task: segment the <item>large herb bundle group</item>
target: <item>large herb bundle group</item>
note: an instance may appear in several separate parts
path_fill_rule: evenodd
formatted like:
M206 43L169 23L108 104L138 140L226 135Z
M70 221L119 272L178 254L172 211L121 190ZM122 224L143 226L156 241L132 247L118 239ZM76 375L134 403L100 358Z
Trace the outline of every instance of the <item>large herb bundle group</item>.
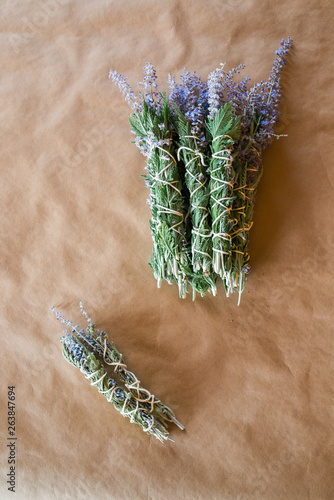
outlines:
M118 86L133 110L129 119L132 131L135 135L135 143L146 158L146 184L150 191L148 202L151 208L150 228L153 240L153 248L150 264L159 287L163 279L178 284L180 298L185 296L191 288L195 297L197 291L203 296L209 290L215 295L218 281L223 281L227 297L235 291L239 293L239 301L250 268L248 246L257 186L262 174L262 153L271 143L274 135L274 127L279 118L278 107L281 96L280 78L292 40L288 38L280 43L268 80L250 85L250 77L244 77L238 82L236 76L244 68L243 64L225 73L223 64L209 74L207 81L186 71L181 76L181 83L177 83L174 77L169 75L169 94L158 91L156 72L152 64L147 63L144 68L144 79L140 83L141 91L136 95L123 76L114 71L110 71L110 77Z

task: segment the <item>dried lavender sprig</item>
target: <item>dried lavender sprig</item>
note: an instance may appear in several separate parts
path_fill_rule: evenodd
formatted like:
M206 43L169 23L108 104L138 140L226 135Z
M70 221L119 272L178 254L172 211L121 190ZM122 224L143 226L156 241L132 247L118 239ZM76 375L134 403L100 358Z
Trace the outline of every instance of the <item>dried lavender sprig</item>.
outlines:
M225 63L221 63L219 68L211 72L208 76L208 119L212 120L217 112L226 102L224 94L224 84L223 79L225 74L224 69Z
M132 109L139 110L142 108L142 104L139 101L138 96L136 96L131 87L126 81L126 77L124 75L120 75L117 71L109 70L109 77L118 87L120 91L125 97L125 99L129 105L131 105Z
M169 97L172 113L175 109L176 114L179 109L191 127L191 134L199 137L199 139L202 143L205 142L205 120L207 115L208 103L207 105L208 93L208 87L207 82L203 82L201 78L194 72L191 74L185 69L180 77L182 84L177 84L174 77L169 74L168 78L170 93Z
M148 61L143 68L144 74L143 81L138 83L138 85L142 86L143 90L142 100L146 102L147 106L151 109L158 110L162 103L162 96L160 92L158 92L158 86L156 82L157 78L156 71L153 65Z

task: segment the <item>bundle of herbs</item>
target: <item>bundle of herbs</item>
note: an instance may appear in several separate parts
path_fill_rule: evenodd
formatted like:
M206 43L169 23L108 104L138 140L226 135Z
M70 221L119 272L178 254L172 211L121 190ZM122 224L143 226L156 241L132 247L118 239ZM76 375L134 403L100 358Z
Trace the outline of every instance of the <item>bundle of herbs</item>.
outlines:
M65 319L63 315L53 307L51 310L56 314L57 320L69 327L64 329L65 335L60 339L63 345L63 355L66 360L81 371L84 375L107 399L123 416L129 418L131 423L137 423L146 433L151 434L162 442L169 439L168 423L175 423L181 430L185 429L176 418L172 410L142 386L140 381L133 372L129 371L125 363L122 355L108 338L106 332L99 330L83 308L82 302L80 305L81 311L87 320L88 326L85 331L78 325L73 325L72 321ZM112 377L109 372L108 366L113 368Z
M180 84L170 74L168 79L169 93L158 91L156 71L151 63L144 65L144 79L140 83L141 91L136 95L123 75L111 70L109 75L133 109L130 119L131 130L136 136L134 142L146 158L146 184L150 191L149 204L151 208L150 226L153 242L153 249L150 264L159 287L163 279L178 284L180 298L184 298L191 288L195 297L197 291L203 296L208 290L215 295L218 281L222 281L227 296L238 291L239 301L246 282L246 277L250 269L248 247L257 187L262 174L262 153L271 143L274 137L279 138L273 131L279 117L278 107L281 96L280 78L292 41L289 36L286 41L281 40L268 80L250 86L250 77L244 77L238 82L236 77L244 67L243 63L228 72L224 72L224 64L210 73L205 82L195 73L183 72Z

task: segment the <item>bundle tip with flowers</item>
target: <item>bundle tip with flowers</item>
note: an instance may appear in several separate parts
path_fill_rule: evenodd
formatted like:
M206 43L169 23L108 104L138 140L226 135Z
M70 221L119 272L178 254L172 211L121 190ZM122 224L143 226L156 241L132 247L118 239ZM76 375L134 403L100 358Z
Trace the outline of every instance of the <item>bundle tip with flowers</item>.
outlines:
M171 422L177 425L182 431L185 427L177 420L172 410L142 386L140 381L133 372L129 371L121 353L117 349L106 333L98 329L84 309L80 301L80 309L89 324L86 330L74 325L52 306L51 311L56 314L57 319L68 327L64 330L65 335L60 338L63 345L62 353L66 360L81 371L84 375L113 406L125 417L129 418L131 423L139 425L147 434L152 435L161 442L168 440L173 441L169 436L168 426ZM110 374L111 367L113 372Z
M183 299L192 288L194 299L197 292L202 296L209 292L216 294L218 282L222 280L227 297L235 291L239 294L239 302L246 283L246 277L250 269L248 247L257 187L262 174L262 154L276 136L274 129L279 117L278 107L281 96L280 82L282 69L286 62L292 39L281 40L268 80L249 86L250 77L243 77L238 83L234 77L244 69L243 64L225 73L223 64L208 75L207 81L203 81L195 72L191 74L185 70L181 77L181 83L177 83L174 76L168 75L169 95L158 91L156 71L151 63L144 65L144 79L139 84L142 90L136 95L123 75L111 70L109 76L122 92L133 111L129 119L131 130L135 135L135 143L145 157L147 174L143 176L150 193L148 202L151 208L150 226L153 242L153 248L150 263L159 288L162 281L178 283L179 295Z

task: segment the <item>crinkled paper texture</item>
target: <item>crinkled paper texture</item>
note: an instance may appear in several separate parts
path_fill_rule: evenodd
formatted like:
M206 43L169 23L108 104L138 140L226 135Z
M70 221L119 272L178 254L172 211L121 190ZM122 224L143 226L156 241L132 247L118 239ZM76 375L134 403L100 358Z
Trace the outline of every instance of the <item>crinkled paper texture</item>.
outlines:
M329 500L334 498L334 392L333 278L334 273L333 196L333 3L329 0L237 0L179 1L10 0L1 3L1 216L1 421L2 449L6 446L7 385L16 385L17 425L17 494L7 492L6 475L9 469L5 450L1 464L0 497L22 500L197 499ZM128 122L129 108L108 78L110 67L126 75L132 86L142 79L142 68L148 60L154 64L165 90L168 71L178 76L185 66L204 77L222 61L229 69L243 61L254 83L268 76L279 41L289 35L295 40L283 78L282 120L276 131L285 135L264 154L264 173L258 193L250 246L252 270L239 308L236 295L227 299L220 285L217 297L179 300L176 285L158 288L147 263L150 251L148 192L143 182L144 160L133 144ZM61 328L48 310L54 305L75 321L81 319L78 301L82 300L97 324L108 331L130 367L148 388L174 409L177 417L187 429L183 432L171 426L172 443L161 444L124 419L61 355Z

